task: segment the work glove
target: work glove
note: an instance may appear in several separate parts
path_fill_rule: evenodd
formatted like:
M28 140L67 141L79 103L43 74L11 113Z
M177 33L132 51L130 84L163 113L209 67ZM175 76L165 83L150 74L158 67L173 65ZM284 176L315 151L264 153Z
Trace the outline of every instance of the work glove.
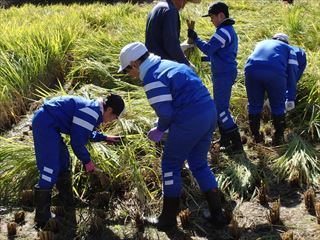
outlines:
M91 172L95 171L95 166L93 162L91 160L89 163L85 164L86 173L87 172Z
M195 41L198 37L196 32L192 29L188 29L188 37L193 40Z
M158 142L160 141L162 137L164 132L163 132L159 130L155 127L156 128L152 128L148 133L148 137L151 141Z
M184 52L188 49L194 47L194 45L192 44L187 43L187 39L186 41L182 42L180 45L182 51Z
M120 143L123 138L123 136L117 136L109 135L106 137L106 141L111 144Z
M295 102L293 101L288 101L288 99L285 103L285 107L287 112L293 110L295 107Z

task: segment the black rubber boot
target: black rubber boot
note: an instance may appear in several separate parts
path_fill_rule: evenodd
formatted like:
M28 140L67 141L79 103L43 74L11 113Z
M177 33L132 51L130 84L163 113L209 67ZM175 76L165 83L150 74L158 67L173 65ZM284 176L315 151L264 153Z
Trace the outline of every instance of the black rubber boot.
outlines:
M220 151L223 151L231 147L231 144L230 139L228 135L223 129L219 127L220 137L221 138L215 141L213 141L213 144L219 144Z
M219 189L218 191L217 187L206 192L204 192L205 197L208 203L209 209L211 215L208 219L213 225L219 228L223 227L229 224L222 210L220 194L219 193Z
M51 217L50 207L51 203L51 194L52 190L50 189L40 189L37 184L34 188L34 204L36 209L35 214L35 218L36 228L43 228Z
M68 171L60 174L57 181L56 186L59 192L58 197L59 201L61 201L61 204L66 207L73 207L75 206L75 202L74 200L72 186L71 175L70 171Z
M284 114L282 115L272 115L273 123L275 130L275 132L272 140L272 144L275 146L276 146L280 145L284 143L284 139L285 121L285 116Z
M250 129L256 143L260 143L263 142L264 138L262 133L260 131L260 122L261 114L249 114L249 123Z
M238 128L236 125L236 127L229 131L227 131L227 135L228 134L232 144L232 148L231 148L233 153L241 153L245 150L243 150L243 145L241 139L240 133Z
M162 212L159 217L152 217L144 218L144 223L155 227L159 230L165 231L173 228L176 227L177 223L176 217L179 211L179 208L180 198L163 197L163 207Z

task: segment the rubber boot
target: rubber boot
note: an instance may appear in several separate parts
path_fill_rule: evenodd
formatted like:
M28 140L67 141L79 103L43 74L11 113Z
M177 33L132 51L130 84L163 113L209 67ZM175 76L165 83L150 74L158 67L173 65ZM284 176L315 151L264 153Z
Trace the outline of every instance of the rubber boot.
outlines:
M285 121L285 116L284 114L282 115L272 115L273 123L275 130L275 132L272 140L272 144L275 146L276 146L280 145L284 143L284 139Z
M243 150L243 145L241 139L240 133L238 127L237 127L232 130L228 132L228 134L232 144L232 148L231 148L233 153L241 153L245 150Z
M57 181L56 186L59 192L58 197L59 201L61 201L61 204L66 207L75 207L75 202L74 200L72 186L71 175L70 171L68 171L60 174Z
M144 223L155 227L159 230L166 231L164 230L169 230L175 227L176 227L177 223L176 217L179 211L179 208L180 198L164 197L163 200L163 207L162 212L159 217L152 217L144 218Z
M250 129L256 143L260 143L263 142L264 138L262 133L260 131L260 122L261 114L249 114L249 123Z
M229 136L221 127L219 127L220 137L221 138L215 141L213 141L213 144L219 144L219 150L222 151L226 151L231 148L231 144Z
M229 224L222 210L221 201L221 200L218 188L214 188L206 192L204 192L205 197L208 203L210 214L211 215L208 219L213 225L219 228L223 227Z
M35 214L35 218L36 228L43 228L51 217L50 207L51 203L51 194L52 190L50 189L40 189L37 184L34 188L34 204L36 209Z

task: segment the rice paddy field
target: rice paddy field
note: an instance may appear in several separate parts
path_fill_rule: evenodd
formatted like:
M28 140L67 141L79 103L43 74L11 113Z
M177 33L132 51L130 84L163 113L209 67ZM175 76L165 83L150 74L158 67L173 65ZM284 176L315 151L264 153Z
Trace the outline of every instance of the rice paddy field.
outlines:
M239 37L238 78L233 88L231 103L232 113L240 127L245 150L245 154L230 155L220 152L213 145L208 155L210 166L218 178L223 197L223 205L228 218L232 219L230 225L222 229L215 229L203 219L203 211L208 207L187 166L182 169L183 189L177 229L164 233L143 224L142 216L157 214L161 211L161 145L156 145L147 139L146 134L156 120L155 114L149 106L139 79L132 79L117 73L119 63L118 55L122 47L132 41L144 41L146 17L156 2L135 4L130 2L110 4L103 3L34 5L30 4L0 8L0 239L136 239L140 240L167 239L258 239L262 240L291 239L318 240L320 236L320 56L320 0L295 0L293 5L286 4L281 0L227 0L231 15L236 21L235 28ZM60 221L51 220L43 231L37 232L33 226L34 211L31 190L38 178L35 160L31 127L32 112L40 106L44 99L59 95L73 94L91 98L102 96L113 91L124 97L127 107L126 116L119 121L100 129L106 133L125 135L125 141L119 145L106 145L102 143L88 144L92 159L104 173L86 174L81 163L73 154L71 148L73 190L77 200L77 208L70 212L58 206L54 195L52 201L52 210ZM286 144L278 147L271 147L272 124L268 110L264 111L262 127L265 137L264 144L255 144L250 136L247 115L247 101L244 83L243 67L256 42L270 37L276 32L283 32L289 35L291 44L304 48L307 54L308 66L298 85L298 93L295 110L287 114ZM196 20L195 29L200 37L208 40L215 30L208 18L200 18L206 12L210 1L204 0L199 4L187 4L181 14L181 42L187 39L187 19ZM200 52L194 48L189 55L203 81L211 92L210 67L207 63L200 63ZM70 142L66 135L65 141Z

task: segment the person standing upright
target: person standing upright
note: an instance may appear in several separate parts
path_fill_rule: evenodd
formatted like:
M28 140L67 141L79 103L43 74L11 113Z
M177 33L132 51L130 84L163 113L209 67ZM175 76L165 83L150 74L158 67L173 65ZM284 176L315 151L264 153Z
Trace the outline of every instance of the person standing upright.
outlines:
M218 114L218 124L221 137L220 142L221 149L232 150L234 153L243 152L243 147L238 127L231 115L229 109L229 105L231 96L232 88L237 76L237 62L236 60L238 48L238 38L233 26L235 22L233 19L229 18L228 6L222 2L214 2L209 7L208 13L202 17L210 17L213 24L216 28L216 31L209 41L206 42L200 39L195 31L191 29L188 29L188 37L194 40L197 47L207 56L203 60L210 60L211 64L211 68L214 94L214 99L216 103Z
M180 28L181 28L179 11L183 9L187 2L199 3L202 0L167 0L156 3L156 5L149 14L147 19L145 40L145 44L149 52L153 53L159 56L164 59L175 61L179 63L183 63L194 68L192 64L188 60L185 56L183 51L180 45Z

